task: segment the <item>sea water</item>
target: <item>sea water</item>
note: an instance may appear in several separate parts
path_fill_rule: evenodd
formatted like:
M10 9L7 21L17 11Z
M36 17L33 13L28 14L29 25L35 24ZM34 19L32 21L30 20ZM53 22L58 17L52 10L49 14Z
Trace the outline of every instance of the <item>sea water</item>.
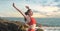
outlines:
M60 18L35 18L37 23L42 24L44 26L49 26L47 27L42 27L44 31L60 31ZM13 17L5 17L3 18L11 21L19 21L24 22L24 18L20 18L19 16L19 18Z
M55 26L60 27L60 18L35 18L37 23L47 26ZM18 17L2 17L5 19L12 21L19 21L24 22L24 18Z
M45 31L60 31L60 27L43 27L41 28Z

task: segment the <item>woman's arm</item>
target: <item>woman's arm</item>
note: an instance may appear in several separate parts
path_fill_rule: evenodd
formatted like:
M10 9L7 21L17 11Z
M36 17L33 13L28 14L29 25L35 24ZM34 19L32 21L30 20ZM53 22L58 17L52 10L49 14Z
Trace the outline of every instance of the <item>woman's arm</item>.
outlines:
M18 11L26 18L28 17L23 13L22 12L22 11L17 8L13 2L13 7Z

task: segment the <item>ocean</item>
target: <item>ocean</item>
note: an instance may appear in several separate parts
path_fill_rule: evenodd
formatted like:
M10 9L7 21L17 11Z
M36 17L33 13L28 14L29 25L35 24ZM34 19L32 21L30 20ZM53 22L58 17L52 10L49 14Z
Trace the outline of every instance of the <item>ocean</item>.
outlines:
M35 18L37 23L42 24L44 26L53 26L54 27L55 26L60 27L60 18ZM24 22L24 18L18 17L2 17L5 19L12 21L19 21Z
M60 18L35 18L37 23L40 24L41 24L44 26L40 29L43 29L45 31L60 31ZM19 18L13 17L4 17L2 18L10 21L17 21L24 22L24 18L20 18L19 16Z

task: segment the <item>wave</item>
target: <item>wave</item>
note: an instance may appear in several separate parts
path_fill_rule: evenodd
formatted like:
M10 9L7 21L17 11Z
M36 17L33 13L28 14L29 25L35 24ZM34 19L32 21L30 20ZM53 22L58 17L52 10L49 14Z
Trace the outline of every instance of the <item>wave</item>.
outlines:
M38 27L36 28L43 29L45 31L60 31L60 27Z

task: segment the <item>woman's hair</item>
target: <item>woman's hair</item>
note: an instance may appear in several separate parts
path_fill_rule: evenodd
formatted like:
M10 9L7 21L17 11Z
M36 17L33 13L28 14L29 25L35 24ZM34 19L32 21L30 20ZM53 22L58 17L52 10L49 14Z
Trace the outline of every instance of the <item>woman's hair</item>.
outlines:
M31 9L28 9L25 13L25 15L30 15L27 13L29 13ZM26 18L24 18L25 22L27 21Z

